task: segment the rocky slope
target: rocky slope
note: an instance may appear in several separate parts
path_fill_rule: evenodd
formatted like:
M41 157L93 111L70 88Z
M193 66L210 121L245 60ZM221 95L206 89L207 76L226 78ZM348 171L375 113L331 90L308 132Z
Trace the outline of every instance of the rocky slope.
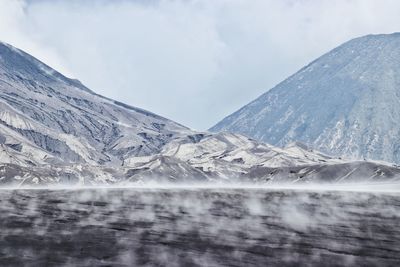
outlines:
M242 182L275 183L352 182L360 180L372 182L398 182L400 172L399 168L382 163L365 161L353 162L327 156L296 143L281 148L261 143L238 134L221 133L217 134L195 132L181 125L152 113L117 102L98 95L87 88L78 81L69 79L27 54L6 44L0 44L0 186L87 185L124 185L153 182L185 182L189 183Z
M195 142L184 140L175 140L170 143L156 156L144 157L134 157L126 160L125 167L130 168L132 174L124 179L131 182L159 181L159 177L163 177L167 181L185 180L189 182L198 181L204 182L209 181L216 182L243 183L345 183L362 182L366 183L385 182L400 182L400 169L396 166L382 162L364 161L351 161L327 156L316 151L311 150L302 144L296 143L290 144L284 148L280 148L258 142L242 135L226 133L212 134L201 134L201 139Z
M305 143L321 151L337 155L344 155L358 159L366 158L400 163L400 88L400 33L385 35L370 35L354 39L342 45L322 56L255 100L221 121L210 130L215 131L227 131L241 133L260 141L283 146L295 140Z
M0 164L0 183L4 186L14 186L79 185L107 185L125 186L158 183L215 184L249 183L264 184L276 184L353 183L357 182L368 183L400 183L400 168L382 162L362 161L351 161L335 158L307 149L303 144L291 144L284 148L280 148L260 143L238 134L219 133L221 134L199 133L193 138L180 137L167 144L159 153L146 156L133 156L125 159L121 166L114 166L79 164L47 164L26 167L15 163Z
M71 163L104 164L118 165L127 157L141 155L147 155L159 152L164 145L177 136L190 135L191 131L185 127L155 114L117 102L95 94L78 81L67 78L24 52L4 43L0 43L0 143L5 151L15 150L15 152L30 158L32 162L28 160L21 160L18 164L29 165L33 162L38 164L51 163Z

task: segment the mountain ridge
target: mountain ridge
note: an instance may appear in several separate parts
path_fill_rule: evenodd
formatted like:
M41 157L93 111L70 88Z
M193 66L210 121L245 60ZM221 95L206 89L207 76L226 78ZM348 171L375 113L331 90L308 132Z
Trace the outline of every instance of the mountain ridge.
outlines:
M222 133L196 132L184 126L150 112L98 95L77 81L69 79L21 50L0 43L0 186L16 187L27 186L40 186L79 185L83 186L106 185L117 185L126 186L154 182L183 183L240 183L244 182L262 184L275 183L321 183L354 182L365 176L368 181L378 182L385 181L396 182L400 181L400 167L369 161L356 162L328 156L299 143L294 143L282 148L260 142L236 133Z

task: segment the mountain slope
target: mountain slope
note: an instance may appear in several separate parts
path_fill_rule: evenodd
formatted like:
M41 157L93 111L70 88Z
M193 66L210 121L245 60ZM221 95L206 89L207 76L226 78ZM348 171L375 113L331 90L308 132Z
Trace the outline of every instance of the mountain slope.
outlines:
M0 43L0 143L24 154L30 153L38 164L54 162L100 164L119 164L127 157L137 155L147 155L157 153L168 141L177 136L191 134L190 130L183 126L152 113L105 98L94 93L79 82L66 77L24 52L4 43Z
M398 167L382 163L365 161L355 162L330 157L309 149L300 143L293 143L283 148L267 145L239 134L194 132L183 126L155 114L108 99L94 93L76 80L71 80L25 53L6 44L0 44L0 186L115 185L124 185L153 182L195 183L234 182L269 183L324 183L353 182L361 179L370 182L400 182L400 171Z
M355 158L367 158L399 163L400 159L400 86L400 33L386 35L370 35L354 39L325 54L249 104L227 117L210 129L212 131L227 131L241 133L261 141L280 146L285 145L296 140L310 145L316 149L336 155L344 155Z
M22 166L17 163L6 163L0 164L0 182L2 186L35 186L108 185L126 186L153 183L217 184L227 184L248 183L261 185L266 184L318 184L381 183L400 183L400 168L383 163L367 161L350 161L331 157L310 150L302 145L292 144L283 149L260 143L241 135L224 133L215 134L205 133L199 133L193 138L178 138L166 145L159 154L144 156L134 156L126 159L122 166L108 166L81 164L60 165L54 164L31 166Z
M177 138L166 145L159 154L140 157L132 157L125 160L122 171L119 175L116 183L128 184L135 183L161 182L212 183L251 183L262 184L287 183L291 184L318 183L347 183L362 182L367 183L390 182L398 183L400 179L400 168L380 162L362 161L350 161L331 157L312 150L299 143L293 143L284 148L280 148L255 141L239 134L221 133L216 134L206 133L199 133L192 138Z

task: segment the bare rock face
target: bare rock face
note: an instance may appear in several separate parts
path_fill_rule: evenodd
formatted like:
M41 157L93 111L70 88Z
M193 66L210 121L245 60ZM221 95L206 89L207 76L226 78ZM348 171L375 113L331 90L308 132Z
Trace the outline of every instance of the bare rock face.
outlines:
M215 132L224 131L241 133L260 141L282 146L294 141L299 141L310 145L316 149L336 155L344 155L354 158L361 159L365 158L400 163L400 97L400 33L385 35L370 35L352 40L338 47L317 59L255 100L229 116L210 129Z
M355 162L330 157L310 149L299 143L292 143L285 147L281 148L259 142L239 134L221 133L195 132L179 124L154 114L98 95L76 80L69 79L31 56L9 45L0 43L0 186L121 185L154 182L183 183L217 183L221 182L270 183L321 183L352 182L362 180L375 182L380 181L397 181L400 171L396 166L375 162Z

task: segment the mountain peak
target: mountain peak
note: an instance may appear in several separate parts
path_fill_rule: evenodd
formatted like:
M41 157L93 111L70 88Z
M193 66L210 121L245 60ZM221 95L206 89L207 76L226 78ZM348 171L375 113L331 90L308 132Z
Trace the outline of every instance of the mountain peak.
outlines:
M400 148L397 141L400 136L400 32L391 34L369 35L353 39L325 54L312 62L287 79L236 112L225 118L210 130L215 131L229 131L241 133L259 140L280 146L284 146L293 141L299 141L311 145L315 148L324 152L350 156L354 158L368 158L396 162L400 162Z
M61 82L68 86L70 86L92 93L92 91L82 84L79 80L75 79L71 79L58 72L39 60L19 49L9 44L0 41L0 71L1 71L10 75L15 75L21 79L34 80L38 80L42 82L51 83L57 83Z

